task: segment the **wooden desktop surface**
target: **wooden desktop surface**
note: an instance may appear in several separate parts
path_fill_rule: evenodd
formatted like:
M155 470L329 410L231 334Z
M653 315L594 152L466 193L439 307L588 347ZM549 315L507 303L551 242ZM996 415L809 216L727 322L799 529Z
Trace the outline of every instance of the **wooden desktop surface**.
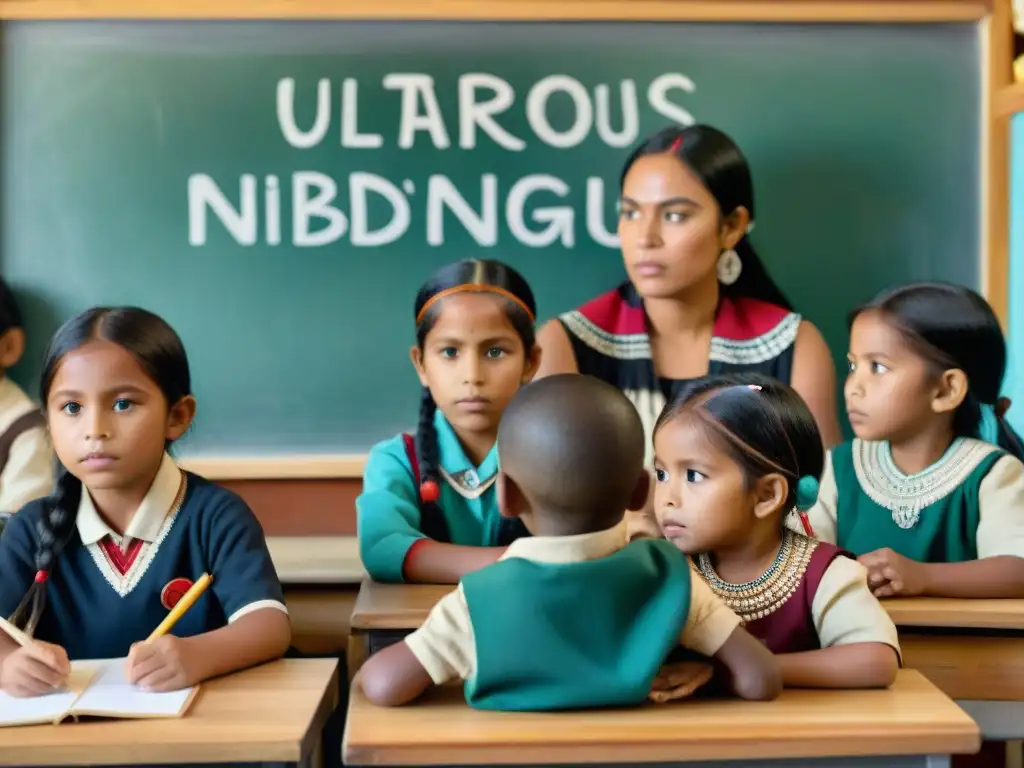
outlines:
M900 598L883 600L882 604L898 627L937 627L983 629L1024 629L1024 600L964 600L940 598ZM454 587L446 585L398 584L383 584L367 580L361 586L351 618L352 629L367 631L386 629L414 629L420 626L435 603Z
M272 536L267 538L268 547L280 580L285 584L322 585L357 585L368 577L360 559L358 540L356 536L324 536L294 537Z
M474 710L465 704L461 687L449 686L430 692L422 701L402 708L379 708L369 703L355 687L350 698L344 750L346 765L440 765L630 763L877 755L974 753L980 746L979 726L917 671L903 670L891 690L830 691L790 690L773 702L748 702L740 700L692 700L632 709L554 713L499 713Z
M281 660L203 684L187 715L178 719L67 721L59 725L0 728L0 765L115 765L258 762L299 762L312 753L329 713L337 706L337 662L332 659Z

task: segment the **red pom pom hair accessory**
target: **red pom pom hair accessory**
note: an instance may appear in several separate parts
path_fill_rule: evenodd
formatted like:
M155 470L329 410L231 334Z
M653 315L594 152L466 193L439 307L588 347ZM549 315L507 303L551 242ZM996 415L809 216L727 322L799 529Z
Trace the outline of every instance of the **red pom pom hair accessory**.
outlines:
M35 574L34 581L37 583L45 583L48 578L48 571L44 570L40 570Z
M439 498L439 486L434 480L426 480L420 484L420 496L423 502L428 503L435 503Z

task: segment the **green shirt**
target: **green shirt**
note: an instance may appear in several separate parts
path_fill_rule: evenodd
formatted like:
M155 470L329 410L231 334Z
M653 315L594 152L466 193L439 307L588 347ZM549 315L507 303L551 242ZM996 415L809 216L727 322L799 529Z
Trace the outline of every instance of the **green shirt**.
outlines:
M677 647L690 610L691 571L685 557L669 541L641 539L608 556L582 562L546 563L511 557L463 578L462 584L473 630L477 655L476 672L465 684L466 701L475 708L516 711L635 705L645 701L653 680L670 651Z
M420 527L419 493L402 434L372 447L364 471L362 492L356 501L358 531L361 559L370 577L381 582L403 582L402 566L409 549L417 540L425 537ZM454 431L438 409L435 418L440 466L443 471L438 505L446 520L452 544L472 546L498 546L502 519L497 506L494 483L498 469L498 454L496 443L478 467L467 458Z
M858 555L887 547L917 562L959 562L978 559L977 533L981 517L980 486L1004 452L993 445L969 438L957 438L939 461L920 473L905 476L895 465L888 442L869 442L856 439L835 448L830 457L837 491L835 512L838 545Z

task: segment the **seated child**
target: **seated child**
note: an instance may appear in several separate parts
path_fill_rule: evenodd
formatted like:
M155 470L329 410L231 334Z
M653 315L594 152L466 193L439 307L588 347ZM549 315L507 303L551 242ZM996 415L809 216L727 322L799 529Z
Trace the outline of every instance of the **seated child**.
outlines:
M785 519L790 509L807 509L815 499L825 451L813 416L800 396L787 386L763 375L704 376L689 383L664 409L655 427L655 514L666 538L696 561L697 570L710 587L745 623L746 629L777 655L785 686L834 688L885 687L895 681L899 650L895 626L867 586L867 570L839 548L785 529Z
M26 341L20 311L8 286L0 278L0 527L3 517L15 512L30 501L48 495L52 490L54 479L52 448L47 433L45 419L39 405L33 402L18 385L5 375L6 371L16 365L23 355Z
M498 261L466 260L440 267L420 288L414 306L416 343L411 350L412 362L423 389L416 435L400 434L374 446L367 459L362 492L356 501L360 555L371 578L383 582L457 583L464 574L495 562L511 541L527 533L519 520L504 518L498 513L494 486L498 469L496 438L502 412L519 387L533 377L540 360L534 334L536 308L532 292L522 275Z
M523 388L509 403L500 425L501 470L497 484L501 513L519 518L533 536L514 541L499 562L463 577L457 589L440 600L420 629L370 658L359 673L361 687L370 701L386 707L412 701L431 686L462 678L468 704L479 709L548 710L641 704L647 697L664 658L681 643L722 663L738 696L753 699L774 699L780 687L777 665L768 650L739 626L739 621L692 572L687 562L669 542L649 538L625 544L624 509L643 506L650 482L643 466L645 435L637 412L619 390L592 377L569 374L549 377Z
M899 287L884 293L852 314L845 395L846 407L856 438L833 449L826 462L818 503L807 513L815 535L855 553L869 570L869 585L879 597L925 595L970 598L1024 597L1024 466L1020 439L1002 418L1008 403L999 397L1006 361L1005 341L996 317L984 299L966 287L937 283L923 283Z
M290 643L290 626L282 591L260 524L243 500L230 491L179 468L165 449L188 430L196 410L187 357L179 337L162 319L140 308L93 308L67 321L53 337L43 368L41 390L55 450L62 464L54 496L33 501L12 517L0 540L0 613L34 640L21 648L0 631L0 690L20 698L48 693L66 681L72 660L126 657L127 680L151 691L175 690L282 656ZM147 641L183 593L205 572L214 576L211 586L179 620L172 633Z

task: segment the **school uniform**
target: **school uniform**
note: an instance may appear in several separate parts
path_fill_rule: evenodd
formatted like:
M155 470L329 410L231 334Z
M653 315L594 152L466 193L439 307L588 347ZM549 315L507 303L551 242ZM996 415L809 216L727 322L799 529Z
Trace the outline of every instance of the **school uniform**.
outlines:
M475 546L497 546L506 544L526 533L520 522L502 517L498 509L494 485L499 470L497 443L477 466L465 454L456 434L438 409L434 421L437 434L440 476L440 495L436 506L443 519L432 521L424 520L419 499L419 471L416 465L411 436L400 434L373 447L369 454L364 472L362 492L356 501L358 533L362 563L372 578L382 582L400 582L404 580L403 565L410 550L417 542L427 538L458 545Z
M166 454L152 485L122 537L107 527L84 487L73 532L46 583L47 604L35 634L36 638L63 646L72 660L125 657L133 643L144 640L204 571L214 576L211 586L176 624L172 633L181 637L198 635L222 627L264 607L287 613L282 590L260 524L241 497L200 477L180 470ZM49 509L43 500L32 502L12 517L0 540L0 616L10 616L29 588L37 571L34 561L38 540L37 521Z
M647 439L647 463L652 464L653 428L666 402L686 384L687 380L660 378L654 368L647 318L641 297L631 283L625 282L616 288L559 317L572 345L579 372L597 377L621 390L632 402L640 415ZM761 300L743 297L722 297L716 312L708 364L708 374L759 373L789 384L796 341L802 319L799 314Z
M14 513L30 501L48 495L52 490L54 479L54 458L44 418L38 405L32 401L20 387L7 377L0 377L0 513Z
M499 562L464 577L456 589L440 600L421 627L404 640L435 684L464 679L467 702L475 708L518 711L629 705L643 703L667 654L681 644L709 657L718 652L740 621L699 578L692 578L689 562L669 541L646 539L625 545L625 524L604 531L576 536L522 538L511 544Z
M767 572L748 584L732 584L720 579L706 554L695 557L696 569L718 597L743 620L746 630L761 640L774 654L802 652L853 643L876 642L888 645L900 654L896 626L867 586L867 569L838 547L787 530L778 556Z
M957 438L938 462L915 475L904 475L895 465L888 442L854 440L836 447L828 454L817 503L807 514L816 538L834 543L858 555L887 547L917 562L959 562L1004 555L1024 557L1024 463L994 445L970 438Z

